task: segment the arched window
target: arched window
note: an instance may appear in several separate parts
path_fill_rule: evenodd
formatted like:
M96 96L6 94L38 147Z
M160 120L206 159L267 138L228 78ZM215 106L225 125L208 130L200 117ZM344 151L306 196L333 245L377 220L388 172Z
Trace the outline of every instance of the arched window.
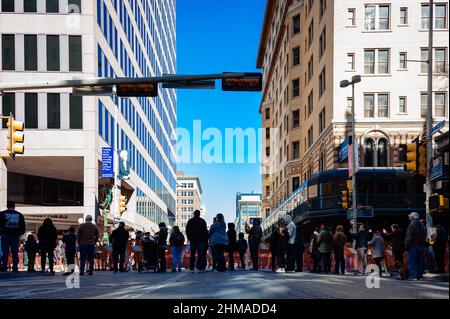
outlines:
M367 167L373 167L374 165L374 143L372 139L366 139L364 143L364 166Z
M378 167L387 167L388 165L388 149L387 151L388 144L386 139L383 138L378 141L377 153L377 157Z

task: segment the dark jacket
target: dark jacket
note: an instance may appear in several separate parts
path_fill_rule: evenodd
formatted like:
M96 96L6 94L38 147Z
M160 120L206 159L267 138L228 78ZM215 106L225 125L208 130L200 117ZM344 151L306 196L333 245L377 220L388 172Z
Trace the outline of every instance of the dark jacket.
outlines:
M387 235L387 239L391 241L392 245L392 250L395 252L403 252L405 249L405 235L403 230L399 228L394 231L390 233Z
M367 231L358 231L358 233L354 234L352 234L353 239L355 239L356 243L356 248L367 248L368 246L369 236Z
M276 253L278 249L278 242L279 236L276 234L278 233L276 228L274 229L273 229L271 234L270 241L270 245L269 249L272 254L276 254Z
M248 247L247 240L246 242L245 238L241 238L243 239L239 239L237 243L238 249L239 252L241 253L245 253L247 251Z
M235 230L233 229L229 229L227 232L228 241L227 252L232 253L234 253L236 250L237 252L237 235Z
M41 226L38 231L37 235L39 242L39 248L42 249L54 249L56 246L57 235L57 231L55 227L54 226L50 226L46 227L45 226Z
M26 229L24 217L19 211L9 209L4 211L0 212L0 235L5 236L20 236L24 234Z
M296 235L295 243L298 251L301 252L303 252L305 249L305 244L304 246L305 238L303 229L299 228L297 228Z
M333 246L333 237L332 233L329 230L323 229L320 232L318 239L318 248L320 253L325 253L329 254L332 252Z
M69 233L64 235L62 240L65 245L65 251L68 252L76 252L76 241L77 239L76 234L72 233Z
M249 236L248 237L249 245L255 245L255 246L260 244L262 237L262 229L260 225L256 223L250 228L246 227L246 232Z
M25 244L25 246L24 248L26 253L31 255L35 254L39 251L39 247L38 244L35 239L31 240L28 239Z
M345 245L345 244L347 241L347 237L341 229L337 229L336 232L333 237L334 248L339 249L344 249Z
M448 237L447 233L445 229L441 227L441 228L437 230L436 238L433 246L435 250L445 250L447 244L448 238Z
M275 251L285 251L287 248L290 237L289 233L287 229L283 229L281 233L277 230L276 229L275 234L277 245L277 250Z
M168 230L166 227L160 227L159 233L158 236L158 247L161 248L167 249Z
M171 247L176 247L178 248L183 247L185 240L185 238L183 234L179 231L175 232L172 232L169 239L169 244L170 242Z
M418 219L414 219L416 220L411 221L406 231L405 240L405 248L408 249L413 245L417 245L423 247L425 246L427 232L425 228Z
M121 227L119 227L112 232L109 238L111 243L114 250L121 251L125 251L127 247L128 239L129 241L129 233L125 228Z
M192 217L188 222L186 226L186 234L188 241L193 242L207 242L208 240L209 235L206 222L203 218L199 217Z

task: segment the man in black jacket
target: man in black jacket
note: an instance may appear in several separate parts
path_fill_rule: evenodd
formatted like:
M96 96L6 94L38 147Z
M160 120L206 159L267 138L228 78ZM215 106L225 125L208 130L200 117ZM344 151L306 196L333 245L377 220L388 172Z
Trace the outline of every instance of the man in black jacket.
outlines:
M125 222L120 222L118 228L112 232L109 238L113 248L114 273L117 273L118 269L117 265L119 262L119 268L120 272L124 272L124 265L127 245L129 237L129 232L125 228Z
M186 232L187 238L190 244L190 271L194 272L195 264L197 269L201 272L205 270L206 266L206 255L208 239L209 234L208 231L206 221L200 217L200 211L195 209L194 213L194 217L189 220L186 226ZM198 255L196 264L195 256L196 252Z
M3 272L7 272L9 251L11 247L13 263L13 272L18 272L19 255L18 257L20 236L22 236L25 232L25 223L24 216L19 212L15 210L15 202L11 201L7 201L7 210L0 212L0 226L1 246L3 254L1 260L1 265L0 270Z
M419 219L419 215L417 212L413 212L408 215L410 223L406 231L405 240L405 247L408 253L408 268L409 278L413 280L419 280L423 277L424 269L424 251L427 233L427 231L421 223Z

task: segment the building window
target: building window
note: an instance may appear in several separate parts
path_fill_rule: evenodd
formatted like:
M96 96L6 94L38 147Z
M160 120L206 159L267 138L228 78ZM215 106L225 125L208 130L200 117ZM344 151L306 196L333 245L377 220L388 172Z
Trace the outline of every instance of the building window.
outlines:
M313 144L313 126L311 126L308 131L308 148L310 148Z
M389 6L379 6L379 30L388 30L390 29L390 25L389 20L390 22L390 17Z
M326 126L325 108L320 112L319 117L319 133L322 133L324 130Z
M407 145L405 144L400 144L398 149L399 155L399 161L402 162L406 162L407 160Z
M270 147L266 147L266 157L269 157L270 155Z
M364 97L364 117L369 118L373 118L374 116L374 111L375 107L374 102L374 98L375 98L373 94L365 94Z
M347 26L356 26L356 13L355 8L350 8L348 9L347 18Z
M25 127L28 129L37 129L38 127L38 94L36 93L25 93Z
M382 117L386 118L389 117L389 98L388 94L378 94L378 117Z
M24 12L37 12L37 0L24 0Z
M69 71L82 71L82 37L80 36L69 36Z
M298 110L294 110L292 113L293 122L291 123L293 123L292 127L295 128L301 127L300 126L300 111Z
M308 29L308 47L310 47L313 41L314 37L314 20L312 20Z
M407 113L407 97L404 96L399 98L399 112L402 113Z
M351 116L352 112L352 105L353 101L352 97L347 97L347 103L346 110L347 116Z
M46 12L49 13L59 13L59 0L46 0Z
M295 79L293 80L292 81L292 87L293 85L292 92L292 97L294 98L299 96L300 94L300 81L299 79Z
M320 4L319 9L320 16L321 18L324 14L326 10L326 0L320 0Z
M15 70L15 35L3 34L2 37L2 70Z
M24 47L25 69L27 71L37 71L37 35L25 35L24 38Z
M383 49L365 49L364 52L364 59L365 57L364 66L364 74L375 74L377 71L377 74L389 74L389 50ZM377 70L375 69L375 65L377 65ZM377 57L377 60L374 58Z
M407 53L405 52L400 52L399 57L399 68L402 70L406 70L407 68Z
M300 145L299 141L296 141L292 143L292 159L299 159L300 157Z
M47 71L59 71L60 69L60 49L59 36L57 35L47 35Z
M366 139L364 143L364 166L367 167L373 167L374 165L373 157L374 155L374 143L372 139Z
M377 166L380 167L387 167L388 165L388 148L387 150L388 145L387 140L383 138L378 141L377 154Z
M300 33L300 15L297 15L293 17L293 35L295 35L299 33Z
M365 9L365 29L368 30L375 30L375 13L376 7L374 6L366 6Z
M266 139L270 139L270 128L268 128L270 127L266 128Z
M406 7L402 7L401 9L400 7L400 25L407 25L408 23L408 9Z
M301 48L297 47L293 49L293 66L296 66L300 64L300 49Z
M434 27L436 29L445 29L447 25L446 16L447 12L447 8L446 4L444 4L438 3L440 4L435 4ZM429 29L430 18L430 14L429 5L427 4L422 4L421 9L421 28L425 30Z
M434 48L434 54L433 65L434 63L433 72L435 73L439 73L441 74L446 72L446 67L445 63L446 59L446 49L444 48ZM421 73L427 73L428 71L428 48L422 48L421 51Z
M434 104L435 102L435 109L434 107L435 113L435 117L445 117L446 103L446 94L444 93L435 93L435 99Z
M78 96L70 95L70 129L82 129L83 127L83 101L82 96Z
M50 129L59 129L60 127L60 94L56 93L48 93L47 96L47 127Z
M325 26L319 38L320 47L319 49L320 57L322 57L326 49L326 29Z
M2 12L14 12L15 10L14 5L15 1L13 0L2 0Z
M354 71L355 69L355 57L354 53L347 53L347 71Z
M324 67L319 76L319 96L322 96L326 89L326 71L325 67Z
M270 108L269 107L265 109L265 118L266 120L270 119Z
M300 178L298 177L293 177L292 180L292 192L296 191L300 186Z
M81 0L69 0L68 2L69 8L67 9L72 10L68 13L81 13Z
M313 93L313 89L310 94L308 96L308 102L307 100L308 106L308 116L312 113L314 108L313 103L314 94Z
M365 5L365 30L390 30L390 9L388 5ZM377 22L378 19L378 24Z
M4 93L2 97L2 113L3 115L8 116L12 113L14 117L15 115L15 93ZM7 119L3 117L2 122L2 126L3 128L7 128Z
M312 79L314 71L314 56L312 55L308 63L308 81L310 81Z
M427 93L421 93L421 117L425 118L427 116L428 104L427 97Z

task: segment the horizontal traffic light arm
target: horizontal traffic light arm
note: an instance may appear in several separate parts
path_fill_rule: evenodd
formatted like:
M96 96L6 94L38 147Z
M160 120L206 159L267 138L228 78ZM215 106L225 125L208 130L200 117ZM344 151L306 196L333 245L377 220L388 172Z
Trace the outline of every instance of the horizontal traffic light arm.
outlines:
M71 80L57 81L32 82L4 83L0 83L0 94L7 92L42 89L71 88L100 87L107 86L127 85L168 83L172 82L176 83L226 79L233 78L244 78L250 73L223 73L219 74L193 75L166 75L155 77L144 77L130 78L126 77L116 78L91 78Z

